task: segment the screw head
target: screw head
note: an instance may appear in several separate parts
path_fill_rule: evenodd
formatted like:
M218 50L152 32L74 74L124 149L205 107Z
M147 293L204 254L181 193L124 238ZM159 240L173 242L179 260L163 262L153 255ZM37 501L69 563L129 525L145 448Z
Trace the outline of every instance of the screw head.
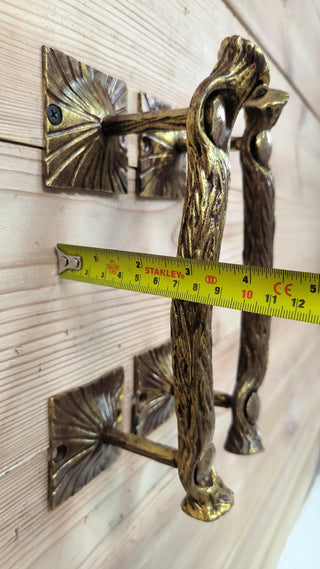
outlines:
M50 104L48 108L47 109L47 117L51 124L56 125L60 124L62 121L62 113L61 108L54 104Z

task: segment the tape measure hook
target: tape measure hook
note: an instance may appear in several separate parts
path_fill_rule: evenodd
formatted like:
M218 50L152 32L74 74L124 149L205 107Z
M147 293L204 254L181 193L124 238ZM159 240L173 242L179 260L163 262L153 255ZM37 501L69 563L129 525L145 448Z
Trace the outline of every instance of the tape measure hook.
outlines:
M56 251L58 258L58 273L59 275L63 272L68 269L77 270L81 270L82 266L82 260L80 256L70 255L68 255L62 251L57 247L56 246Z

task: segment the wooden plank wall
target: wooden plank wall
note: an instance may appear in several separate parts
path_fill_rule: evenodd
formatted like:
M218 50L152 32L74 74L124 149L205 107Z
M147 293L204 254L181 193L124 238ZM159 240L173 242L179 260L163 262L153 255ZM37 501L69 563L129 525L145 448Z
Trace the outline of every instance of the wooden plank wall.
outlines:
M126 368L125 426L128 430L132 396L133 355L168 340L170 301L58 280L54 245L60 241L104 247L142 250L154 253L175 254L182 203L174 202L139 201L135 196L135 141L131 139L129 195L117 197L45 191L41 179L42 120L41 83L41 45L49 45L128 82L130 111L135 111L138 90L154 94L177 107L187 106L195 87L213 68L220 43L225 36L237 34L257 40L270 59L272 86L288 91L291 98L273 133L274 148L272 162L277 188L275 266L319 272L320 243L319 224L319 9L311 1L215 0L42 0L2 0L0 7L1 24L0 63L0 176L1 192L0 223L1 256L0 431L0 555L2 567L9 569L133 569L170 567L185 569L273 568L314 476L318 449L319 361L319 332L316 326L277 319L273 320L268 373L262 392L263 407L260 422L266 453L244 458L224 452L223 444L230 420L229 410L218 410L215 438L217 449L216 468L225 481L235 492L235 506L227 515L212 524L201 524L182 513L179 505L184 493L175 470L124 452L115 464L57 510L50 513L47 504L47 465L48 453L47 398L65 389L81 385L118 366ZM216 389L230 391L234 382L239 338L239 313L214 309L214 372ZM242 237L241 177L237 158L232 156L233 180L221 259L241 263ZM154 433L154 439L176 445L176 427L174 417Z

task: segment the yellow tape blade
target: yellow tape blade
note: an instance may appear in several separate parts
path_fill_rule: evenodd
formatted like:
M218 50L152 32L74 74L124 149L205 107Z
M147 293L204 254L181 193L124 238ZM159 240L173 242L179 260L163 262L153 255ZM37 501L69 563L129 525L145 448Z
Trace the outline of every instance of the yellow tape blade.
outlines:
M316 273L303 272L261 267L252 267L241 265L172 257L62 244L57 244L57 250L68 255L80 256L82 261L81 269L67 269L60 274L60 278L133 291L223 307L265 315L285 318L319 324L320 320L320 275Z

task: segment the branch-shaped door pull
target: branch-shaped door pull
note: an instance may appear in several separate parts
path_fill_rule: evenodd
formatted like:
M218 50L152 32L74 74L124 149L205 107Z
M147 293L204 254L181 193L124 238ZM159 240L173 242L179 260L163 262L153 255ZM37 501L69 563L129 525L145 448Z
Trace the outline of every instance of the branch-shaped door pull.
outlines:
M270 130L276 122L288 98L286 93L271 89L258 101L248 101L245 108L246 126L241 142L240 154L243 176L244 210L244 242L243 261L245 265L273 267L273 242L275 225L274 206L274 181L269 165L271 150ZM233 421L224 447L229 451L241 454L253 454L263 449L256 421L259 414L260 404L257 392L263 381L267 366L271 316L242 312L240 350L235 389L231 399L231 404Z
M211 75L197 89L191 101L187 119L187 144L188 168L186 196L179 239L178 256L218 261L226 214L227 198L230 179L230 168L228 154L231 141L231 130L240 109L248 99L264 95L268 89L269 71L264 55L251 43L236 36L222 43L219 60ZM229 510L233 502L233 494L222 482L212 465L214 446L212 442L215 421L212 370L212 336L211 329L212 307L173 299L171 315L173 368L179 443L178 466L181 481L187 493L183 503L184 511L201 520L212 520Z
M51 506L55 506L79 489L81 480L88 480L105 467L113 454L110 449L120 447L177 468L186 493L182 506L183 510L194 518L205 521L213 520L227 512L233 504L233 492L226 487L212 465L215 449L212 441L215 423L212 369L212 346L211 329L212 307L180 300L173 300L171 312L173 388L178 428L178 449L152 442L139 435L125 434L120 430L123 373L120 369L91 386L60 396L50 399L51 466L50 477ZM217 63L209 77L202 82L193 95L189 108L176 111L164 111L104 118L101 127L110 134L186 128L186 141L188 165L186 193L177 254L182 257L218 261L225 220L230 176L229 154L232 128L241 107L246 107L248 115L262 101L262 113L269 117L271 104L273 119L275 123L277 111L269 91L269 70L264 55L253 43L234 35L222 42ZM246 365L241 355L234 404L234 422L228 437L228 446L238 452L255 438L256 392L262 380L265 367L264 358L258 380L248 382L248 375L242 372ZM246 146L254 146L263 181L268 168L268 148L265 142L266 135L257 136L255 110L245 133ZM250 160L243 149L244 178L250 178ZM73 426L66 427L67 413L64 408L72 404ZM75 464L79 470L72 485L66 484L68 468L75 474ZM272 183L268 178L265 189L261 184L261 192L272 191ZM247 422L237 423L239 407ZM246 243L259 238L255 231L246 238ZM245 185L248 196L253 189L249 180ZM230 403L230 397L223 397L223 406ZM257 262L245 252L247 262ZM245 321L243 325L244 337L248 329ZM253 430L248 435L248 421ZM266 129L271 126L266 118ZM268 209L273 208L268 198ZM264 263L263 256L257 261ZM271 262L269 252L267 262ZM262 323L263 329L269 325Z
M274 211L274 184L269 162L271 151L271 131L289 97L285 92L269 89L265 96L248 101L245 105L245 118L246 126L244 134L240 139L231 139L231 148L234 141L239 149L243 173L244 213L244 246L243 259L245 265L272 267L273 251L273 240L275 220ZM214 391L214 405L232 408L232 423L225 446L226 450L239 454L253 454L263 449L256 421L258 417L260 406L258 392L265 375L267 364L270 329L270 317L244 312L242 316L240 350L236 386L232 395ZM171 347L167 345L136 356L135 379L135 394L136 402L133 415L133 429L142 434L146 434L168 418L173 407L173 380ZM250 290L250 283L247 276L244 286Z

